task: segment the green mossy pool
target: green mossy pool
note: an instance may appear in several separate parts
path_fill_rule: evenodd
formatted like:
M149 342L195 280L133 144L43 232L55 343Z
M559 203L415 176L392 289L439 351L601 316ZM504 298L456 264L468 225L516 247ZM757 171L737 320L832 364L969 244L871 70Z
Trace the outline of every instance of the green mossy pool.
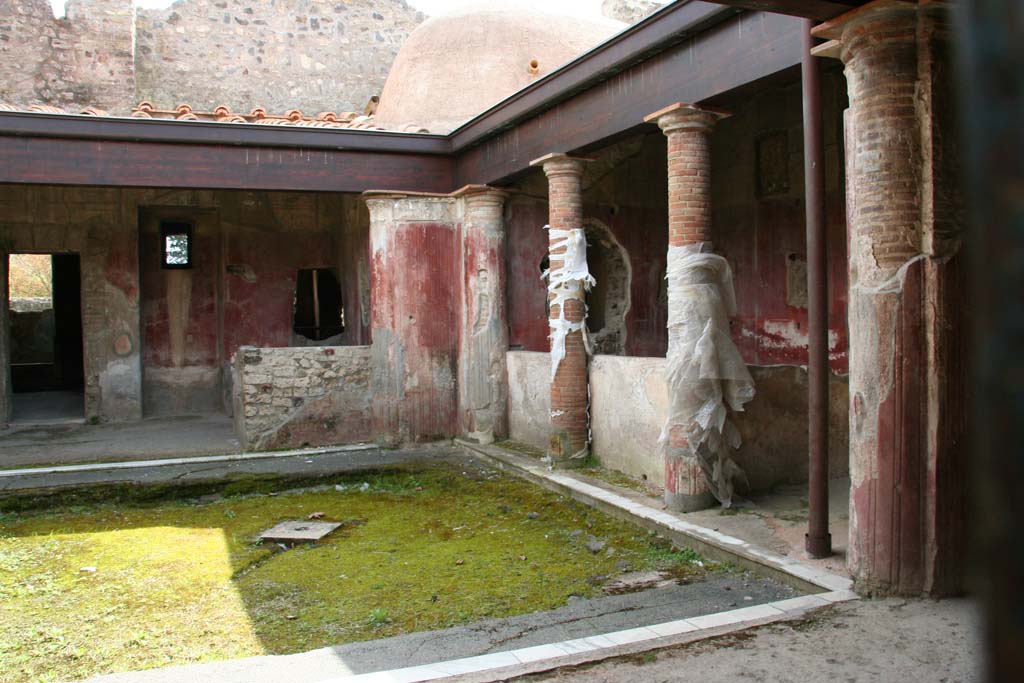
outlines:
M423 470L337 477L329 487L228 497L66 506L59 510L0 515L0 681L51 681L81 678L97 674L267 654L282 654L560 607L572 596L594 596L606 579L625 570L664 569L694 580L713 567L689 551L675 551L642 530L520 480L476 466L446 464ZM344 526L319 543L286 550L256 543L258 533L282 520L305 519L316 512ZM586 546L591 536L606 545L596 552Z

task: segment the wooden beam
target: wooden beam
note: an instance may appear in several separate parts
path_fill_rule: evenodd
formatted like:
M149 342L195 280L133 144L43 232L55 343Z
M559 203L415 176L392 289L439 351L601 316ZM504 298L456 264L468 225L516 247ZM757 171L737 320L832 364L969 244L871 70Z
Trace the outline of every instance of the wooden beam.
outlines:
M450 156L325 149L251 147L27 137L0 136L0 183L12 183L138 187L230 189L330 192L358 192L377 187L407 190L446 192L454 188L454 161Z
M604 42L572 61L500 102L451 133L452 149L457 153L504 129L538 114L573 95L599 83L651 56L736 15L738 11L709 2L684 0L672 3Z
M298 147L306 149L341 149L386 152L445 154L451 151L448 136L351 129L330 129L310 127L133 118L21 112L0 112L0 135L51 137L85 139L244 146L249 147Z
M716 0L709 0L713 3L755 11L769 12L811 19L817 21L826 21L844 13L859 5L865 4L865 0Z
M572 152L590 149L613 137L643 124L644 116L678 100L699 103L749 83L798 65L801 59L801 19L769 13L745 13L736 16L621 72L601 83L459 153L457 164L458 184L495 184L526 168L531 160L553 151Z

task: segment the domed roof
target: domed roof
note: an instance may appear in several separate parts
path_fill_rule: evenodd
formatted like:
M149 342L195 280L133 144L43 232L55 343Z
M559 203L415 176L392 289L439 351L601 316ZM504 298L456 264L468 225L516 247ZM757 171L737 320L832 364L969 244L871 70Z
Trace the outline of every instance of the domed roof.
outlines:
M412 121L434 133L447 133L527 85L583 53L625 27L623 23L597 16L586 19L504 4L492 4L464 8L427 20L410 35L395 59L382 92L376 114L377 124L389 129Z

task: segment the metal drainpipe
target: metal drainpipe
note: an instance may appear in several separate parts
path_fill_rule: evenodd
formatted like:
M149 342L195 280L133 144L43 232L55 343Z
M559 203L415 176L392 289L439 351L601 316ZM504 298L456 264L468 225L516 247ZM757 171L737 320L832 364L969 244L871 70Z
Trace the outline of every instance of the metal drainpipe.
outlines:
M809 504L809 524L804 546L811 557L820 558L831 555L832 549L828 518L828 392L829 388L828 343L827 243L825 218L824 163L819 61L809 52L814 44L810 31L814 24L810 19L803 21L802 77L808 296L808 332Z

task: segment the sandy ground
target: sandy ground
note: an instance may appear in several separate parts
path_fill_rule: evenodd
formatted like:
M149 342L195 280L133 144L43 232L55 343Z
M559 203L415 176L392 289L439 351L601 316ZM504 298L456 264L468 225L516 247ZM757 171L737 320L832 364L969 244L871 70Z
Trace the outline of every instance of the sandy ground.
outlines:
M702 683L767 682L821 682L854 683L871 682L950 683L981 681L980 663L981 641L980 617L975 603L965 599L939 601L886 599L843 604L816 614L806 621L772 625L672 649L516 680L533 683L658 683L698 681Z

